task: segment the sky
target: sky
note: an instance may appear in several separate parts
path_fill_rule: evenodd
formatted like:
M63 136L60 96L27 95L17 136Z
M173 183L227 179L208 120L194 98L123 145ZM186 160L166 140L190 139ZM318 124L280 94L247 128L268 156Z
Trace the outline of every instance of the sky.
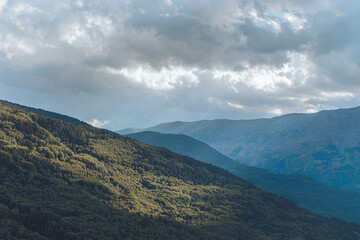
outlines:
M152 0L100 0L64 0L60 1L40 0L0 0L0 99L57 112L75 117L99 127L115 130L131 127L147 127L164 122L177 121L193 121L205 119L247 119L276 116L294 112L311 113L326 109L346 108L360 106L360 2L347 0L221 0Z

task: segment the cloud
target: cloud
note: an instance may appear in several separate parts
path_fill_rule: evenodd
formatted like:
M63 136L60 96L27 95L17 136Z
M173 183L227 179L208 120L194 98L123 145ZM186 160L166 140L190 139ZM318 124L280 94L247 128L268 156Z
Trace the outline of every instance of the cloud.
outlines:
M239 104L228 101L227 100L227 104L232 107L239 109L243 109L244 107L244 106Z
M310 78L314 65L307 59L306 55L295 53L287 53L290 61L282 65L281 68L274 67L270 65L248 66L241 71L227 71L215 70L212 78L225 81L237 92L237 88L248 87L261 91L268 92L275 92L280 89L297 87L295 86L303 84L305 81Z
M7 0L0 0L0 12L5 8L7 4Z
M204 0L192 1L166 0L146 1L142 0L120 1L73 1L67 0L58 2L35 0L30 2L22 0L10 1L0 0L0 93L5 99L68 114L83 119L94 119L95 124L103 124L100 120L95 121L100 116L108 121L104 126L115 129L131 126L144 127L166 121L181 120L188 121L209 118L242 118L265 117L292 112L312 112L325 109L360 105L360 48L358 44L360 37L358 29L360 3L348 0L325 1L321 0L273 0L269 1L247 0L228 0L220 1Z
M131 81L147 86L149 88L156 90L170 90L180 85L186 86L190 88L194 85L196 85L198 81L196 74L197 69L185 69L181 67L171 67L163 68L158 71L148 66L145 67L141 66L140 67L131 69L127 68L121 69L105 68L104 72L115 75L119 75L126 78Z
M11 59L15 56L26 54L26 55L33 54L34 54L35 50L31 43L28 43L26 39L22 39L18 37L11 34L4 35L0 34L0 53L3 53L7 59Z
M85 51L101 52L106 42L106 38L113 34L115 30L109 17L94 14L90 12L83 12L79 19L76 18L66 23L62 27L61 40L77 48L81 48L87 50Z
M103 126L104 126L110 122L108 121L102 121L97 119L93 119L85 122L87 122L87 123L95 127L99 128Z
M25 3L20 3L16 5L12 8L12 11L15 16L18 16L22 14L28 14L41 13L41 10L29 4Z

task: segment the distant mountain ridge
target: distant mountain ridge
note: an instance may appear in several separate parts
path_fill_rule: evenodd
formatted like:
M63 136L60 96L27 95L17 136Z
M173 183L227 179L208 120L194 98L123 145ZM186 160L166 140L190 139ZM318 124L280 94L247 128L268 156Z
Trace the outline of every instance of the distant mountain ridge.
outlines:
M250 167L237 162L223 155L206 144L185 135L177 134L165 134L146 131L127 135L127 136L145 143L166 148L174 152L192 157L198 160L221 167L242 178L250 182L268 192L290 199L300 206L318 214L330 217L335 217L354 222L360 223L360 193L345 190L329 186L313 180L303 175L298 174L292 175L285 175L275 174L267 170L254 167Z
M269 119L241 120L206 120L194 122L176 122L161 124L144 130L166 133L184 134L206 143L228 157L247 165L265 168L276 173L287 174L302 173L324 183L350 190L360 191L360 107L325 111L312 114L290 114Z
M121 135L125 135L139 132L145 129L142 128L125 128L127 129L123 129L115 132Z

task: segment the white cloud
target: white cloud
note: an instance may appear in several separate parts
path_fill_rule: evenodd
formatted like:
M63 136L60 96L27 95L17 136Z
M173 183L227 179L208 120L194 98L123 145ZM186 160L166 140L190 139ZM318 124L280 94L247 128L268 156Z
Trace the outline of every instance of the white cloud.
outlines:
M78 39L82 37L86 37L87 33L86 31L80 24L76 23L69 26L67 26L64 32L63 39L64 40L70 44L71 44L75 43Z
M115 31L112 21L109 17L98 15L88 12L84 12L80 19L74 20L69 23L64 24L63 28L62 39L64 41L79 48L88 49L86 50L97 52L101 52L102 48L106 43L106 38L112 35Z
M20 3L16 5L12 8L12 11L16 17L17 16L23 14L29 14L40 13L41 11L41 10L29 4L25 3Z
M326 100L330 99L343 98L350 98L355 97L355 94L351 92L347 92L331 91L320 91L318 98Z
M292 13L287 12L287 13L284 14L284 16L290 24L291 24L295 31L297 31L301 30L305 28L308 22L308 20L306 18L302 17L300 17Z
M268 112L275 115L280 115L284 114L284 111L282 109L278 108L273 108L275 109L270 109Z
M7 0L0 0L0 13L7 5Z
M197 70L195 69L186 69L182 67L178 67L174 66L164 67L159 70L154 69L149 66L142 66L135 68L130 68L116 69L107 67L102 70L106 72L115 75L121 75L132 81L146 85L149 88L157 90L170 90L176 87L182 86L189 87L195 86L198 82L198 78L196 74Z
M110 122L108 121L102 121L95 118L93 119L92 119L88 121L86 121L87 123L95 127L98 127L99 128L104 126Z
M173 5L172 4L172 1L170 0L164 0L164 3L169 6Z
M309 104L306 108L304 112L305 113L315 113L319 111L321 107L321 105L319 104Z
M7 59L11 59L15 56L20 56L24 54L30 55L35 53L35 51L34 47L30 44L25 41L27 40L21 39L11 34L3 35L0 34L0 52L4 52Z
M275 66L266 65L248 66L243 70L239 71L227 70L222 70L214 69L214 78L219 80L228 82L230 84L231 88L235 90L240 87L247 86L247 87L266 92L275 92L279 90L294 87L298 85L302 85L311 77L314 70L314 65L310 61L307 56L299 53L289 52L288 55L290 61L286 63L281 67L279 68Z
M257 14L252 14L252 19L256 25L262 28L269 28L276 33L280 32L281 30L281 25L274 20L270 18L265 18L257 16Z
M74 4L80 8L82 8L84 6L84 2L81 0L77 0L74 2L76 3Z
M232 107L239 109L242 109L246 106L240 105L242 104L235 103L228 101L227 100L227 104Z

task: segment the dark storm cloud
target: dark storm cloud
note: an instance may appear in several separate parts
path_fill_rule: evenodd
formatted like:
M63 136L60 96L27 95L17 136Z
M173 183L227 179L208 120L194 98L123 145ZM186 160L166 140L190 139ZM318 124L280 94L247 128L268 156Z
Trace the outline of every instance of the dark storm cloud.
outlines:
M243 50L256 52L263 53L273 53L277 51L301 51L305 44L310 40L308 32L304 30L299 31L295 32L291 29L288 23L283 24L279 24L279 28L281 28L278 33L275 32L270 29L263 29L256 25L251 19L247 19L245 23L239 25L239 30L243 35L247 37L248 41L247 45L242 47Z
M85 120L97 119L94 123L113 129L131 126L143 127L165 121L182 120L194 120L208 118L248 118L270 116L291 112L310 112L328 108L343 107L359 105L360 77L359 16L360 4L353 1L326 1L274 0L270 1L226 0L222 1L208 0L191 1L169 0L146 1L142 0L114 1L65 1L55 2L35 0L30 2L19 0L10 1L0 0L0 95L6 99L69 114Z

